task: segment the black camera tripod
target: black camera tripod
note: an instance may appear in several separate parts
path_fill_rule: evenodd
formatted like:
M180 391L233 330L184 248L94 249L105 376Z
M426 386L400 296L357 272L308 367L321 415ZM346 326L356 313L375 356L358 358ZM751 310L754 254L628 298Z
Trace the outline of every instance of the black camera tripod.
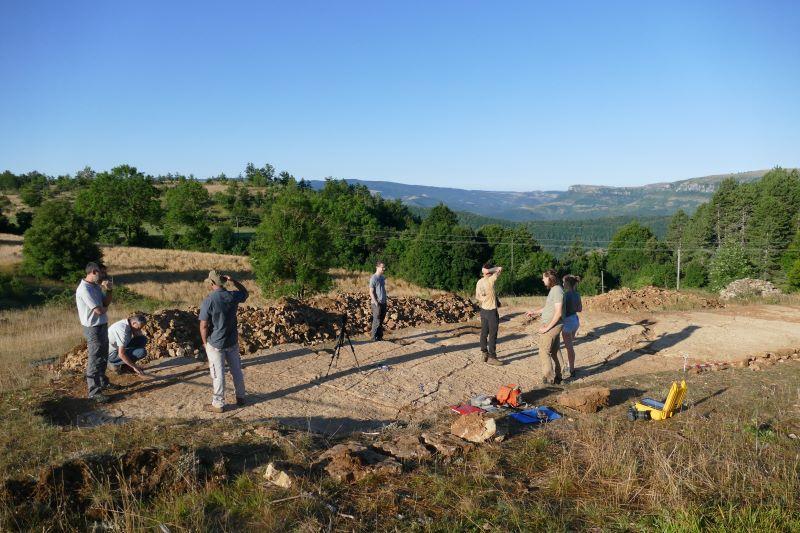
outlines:
M355 365L359 372L361 371L359 363L354 350L353 344L347 331L347 314L342 314L340 320L340 330L336 342L325 377L327 378L335 361L338 367L338 363L340 352L346 341L349 345L352 354L355 361Z

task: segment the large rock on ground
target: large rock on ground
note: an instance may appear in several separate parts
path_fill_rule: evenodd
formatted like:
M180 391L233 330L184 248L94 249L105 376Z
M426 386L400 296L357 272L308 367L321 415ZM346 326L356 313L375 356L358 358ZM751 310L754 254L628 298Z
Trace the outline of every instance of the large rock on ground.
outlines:
M610 389L603 387L587 387L579 389L565 391L556 397L556 402L560 405L571 408L584 413L592 413L597 412L602 406L607 406L610 395Z
M352 482L357 481L371 474L398 474L402 472L402 465L394 459L370 449L356 442L350 442L337 445L322 453L314 466L318 468L323 468L332 478L345 482Z
M399 459L405 460L416 459L420 460L429 458L432 454L425 445L421 443L419 436L413 435L402 435L392 439L380 441L373 445L373 448L386 453Z
M485 418L479 413L473 413L460 416L452 423L450 430L452 434L468 441L476 443L482 443L494 436L496 432L496 424L493 418Z
M432 433L422 433L421 438L425 444L433 448L444 458L451 458L464 452L467 446L472 446L459 439L450 434Z

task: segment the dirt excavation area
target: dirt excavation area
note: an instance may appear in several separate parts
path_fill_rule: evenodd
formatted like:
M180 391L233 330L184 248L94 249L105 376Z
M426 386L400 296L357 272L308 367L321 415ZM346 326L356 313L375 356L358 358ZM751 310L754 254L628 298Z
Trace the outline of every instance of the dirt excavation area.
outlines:
M536 344L538 321L529 321L522 306L503 307L497 351L503 366L484 365L479 347L479 323L476 319L452 324L422 325L389 331L383 341L369 343L360 334L353 339L355 357L347 345L332 363L331 343L314 347L289 342L242 355L248 398L245 407L228 406L222 415L202 412L202 405L210 402L211 387L207 364L187 356L156 359L147 364L149 377L124 376L125 390L113 395L114 401L98 411L82 416L82 424L119 423L132 419L233 417L248 422L276 422L327 434L376 429L395 421L419 422L480 394L494 395L501 385L514 383L530 394L543 388ZM673 370L678 378L685 363L691 368L717 368L711 362L748 367L747 358L771 353L795 353L800 344L800 308L777 305L734 305L723 308L711 306L689 311L649 311L611 312L592 307L583 313L575 347L579 385L619 377ZM228 375L227 402L234 402L232 383ZM783 358L776 355L766 363L780 364Z

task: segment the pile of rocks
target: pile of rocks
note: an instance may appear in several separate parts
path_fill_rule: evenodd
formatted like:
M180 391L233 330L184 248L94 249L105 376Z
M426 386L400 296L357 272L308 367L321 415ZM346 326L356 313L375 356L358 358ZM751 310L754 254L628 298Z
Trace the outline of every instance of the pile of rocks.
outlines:
M637 290L626 288L617 289L597 296L586 298L584 302L584 308L591 310L625 313L635 311L650 311L671 307L714 308L723 307L718 300L651 286L648 286Z
M751 297L762 297L779 295L783 293L769 281L749 278L743 278L729 283L725 288L721 289L719 293L722 300Z
M353 335L369 332L371 327L371 311L368 297L363 294L349 293L303 301L289 298L282 299L274 306L260 308L241 306L238 313L240 346L243 353L254 353L260 350L284 343L315 344L334 339L339 333L342 315L346 315L348 332ZM191 308L187 310L169 309L146 315L148 323L144 330L148 338L148 359L167 357L200 357L203 353L198 324L198 308ZM454 294L443 294L429 300L415 297L390 298L385 324L387 331L424 324L454 323L469 320L477 311L477 306L469 300ZM71 370L84 370L86 360L86 346L85 341L62 356L60 368Z

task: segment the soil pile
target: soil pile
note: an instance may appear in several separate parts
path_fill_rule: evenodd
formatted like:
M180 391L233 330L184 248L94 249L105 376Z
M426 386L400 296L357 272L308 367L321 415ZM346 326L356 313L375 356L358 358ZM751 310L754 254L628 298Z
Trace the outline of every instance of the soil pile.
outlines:
M238 314L240 347L243 353L252 353L284 343L315 344L334 339L340 330L342 316L347 316L347 331L352 335L369 332L371 328L371 312L369 300L364 294L347 293L329 297L321 297L305 301L284 297L274 306L262 308L240 306ZM148 359L167 357L200 357L204 353L198 329L198 308L186 310L171 309L145 315L149 321L143 331L148 338ZM428 300L415 297L394 298L390 299L384 326L389 330L428 324L454 323L469 320L477 311L477 306L469 300L454 294L443 294ZM84 370L87 354L86 343L84 342L65 353L61 360L61 369L80 371Z
M701 296L649 286L636 290L625 288L617 289L597 296L586 298L584 302L584 308L591 310L625 313L635 311L646 311L657 310L671 307L716 308L723 307L717 299L700 297Z
M720 290L720 299L727 300L739 298L773 296L782 294L781 291L768 281L749 278L743 278L730 283L724 288Z

